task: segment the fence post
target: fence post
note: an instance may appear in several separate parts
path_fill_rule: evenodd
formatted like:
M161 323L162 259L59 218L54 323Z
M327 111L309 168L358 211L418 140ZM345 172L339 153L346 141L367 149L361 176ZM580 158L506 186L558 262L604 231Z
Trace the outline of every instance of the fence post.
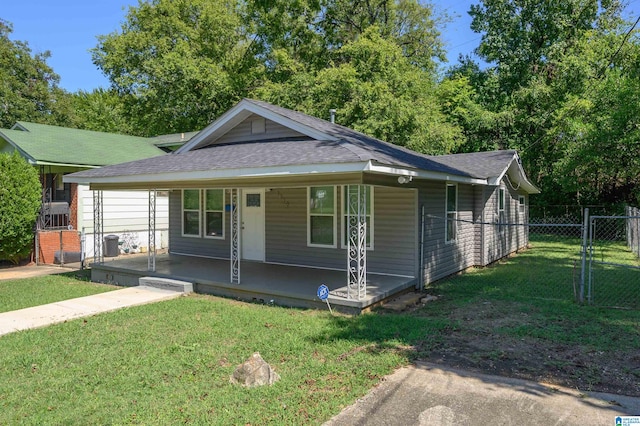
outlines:
M64 255L63 236L63 231L60 231L60 265L61 267L64 266Z
M580 284L579 299L579 303L584 303L584 293L586 273L586 267L587 247L589 231L589 208L584 208L583 227L582 245L581 262Z

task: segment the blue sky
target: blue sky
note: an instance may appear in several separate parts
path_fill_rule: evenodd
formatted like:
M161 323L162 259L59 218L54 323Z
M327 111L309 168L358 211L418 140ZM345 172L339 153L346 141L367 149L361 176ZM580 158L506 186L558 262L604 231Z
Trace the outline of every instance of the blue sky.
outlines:
M96 87L108 87L108 81L91 61L90 49L97 45L97 35L104 35L119 29L129 6L138 4L137 0L21 0L13 1L5 0L0 11L0 17L13 24L12 40L27 41L33 52L51 51L51 56L48 63L61 78L60 85L68 91L84 90L89 92ZM459 54L470 54L477 46L481 36L469 30L470 18L467 12L471 4L479 2L476 0L431 0L436 8L447 11L454 19L443 31L443 39L446 43L450 63L455 63ZM630 0L634 3L639 0Z

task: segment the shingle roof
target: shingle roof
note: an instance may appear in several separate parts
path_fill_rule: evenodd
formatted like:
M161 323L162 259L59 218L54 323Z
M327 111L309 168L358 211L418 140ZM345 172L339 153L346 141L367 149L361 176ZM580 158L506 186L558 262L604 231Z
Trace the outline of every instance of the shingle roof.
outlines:
M410 167L423 170L446 173L479 178L487 178L501 173L515 157L515 150L509 150L435 156L428 156L372 137L340 125L295 111L284 108L261 101L250 99L243 100L251 103L337 138L343 142L343 146L359 156L362 161L367 161L371 160L385 165Z
M255 169L270 167L282 167L284 171L288 166L317 165L351 163L370 163L375 165L458 176L464 178L485 180L501 177L517 158L516 151L510 150L436 156L428 156L379 140L343 126L260 101L246 99L231 110L240 115L241 110L248 108L254 113L268 115L285 125L294 123L309 129L308 133L327 136L323 141L300 134L300 138L211 144L209 140L217 138L215 123L205 129L179 151L162 157L143 160L75 173L74 178L106 178L142 175L158 175L174 173L224 170Z
M162 155L165 154L162 150L154 146L151 139L124 135L60 127L19 121L12 130L0 129L0 136L7 140L32 159L41 162L90 166L103 166Z

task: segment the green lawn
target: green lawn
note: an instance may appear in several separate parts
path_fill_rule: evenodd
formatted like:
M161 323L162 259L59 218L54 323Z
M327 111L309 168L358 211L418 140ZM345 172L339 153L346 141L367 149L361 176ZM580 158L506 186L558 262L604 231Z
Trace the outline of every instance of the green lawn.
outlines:
M408 363L412 355L410 344L447 325L436 320L403 316L332 317L328 312L308 311L241 303L200 295L193 295L170 301L128 309L40 329L11 334L0 338L3 351L0 360L0 424L172 424L183 423L208 424L285 424L318 423L326 420L359 397L397 367ZM234 368L256 351L274 367L283 379L270 387L247 389L228 383Z
M479 369L483 371L549 381L550 373L558 384L609 391L609 385L627 394L640 394L638 387L640 372L640 311L601 309L573 303L575 245L559 242L534 241L533 248L490 268L479 269L438 283L427 290L440 298L408 313L393 313L383 309L357 317L333 316L323 311L301 310L243 303L198 294L0 337L0 424L320 424L375 386L383 376L417 358ZM283 378L271 387L247 389L228 383L234 368L257 350ZM72 291L51 280L52 291L62 296ZM67 278L72 285L104 287ZM19 286L22 280L2 285Z
M111 285L99 285L87 281L88 271L81 271L61 274L7 281L0 281L0 313L59 301L113 290L119 288Z

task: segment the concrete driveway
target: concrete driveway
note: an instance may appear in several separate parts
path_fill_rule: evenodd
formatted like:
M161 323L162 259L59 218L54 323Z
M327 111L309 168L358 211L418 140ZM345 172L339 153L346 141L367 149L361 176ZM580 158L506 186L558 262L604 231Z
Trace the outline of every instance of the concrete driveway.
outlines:
M618 395L581 392L575 390L516 379L474 373L427 363L419 363L413 366L400 369L386 378L381 385L373 389L364 397L325 424L329 426L350 425L404 425L545 425L615 425L616 416L640 415L640 399Z

